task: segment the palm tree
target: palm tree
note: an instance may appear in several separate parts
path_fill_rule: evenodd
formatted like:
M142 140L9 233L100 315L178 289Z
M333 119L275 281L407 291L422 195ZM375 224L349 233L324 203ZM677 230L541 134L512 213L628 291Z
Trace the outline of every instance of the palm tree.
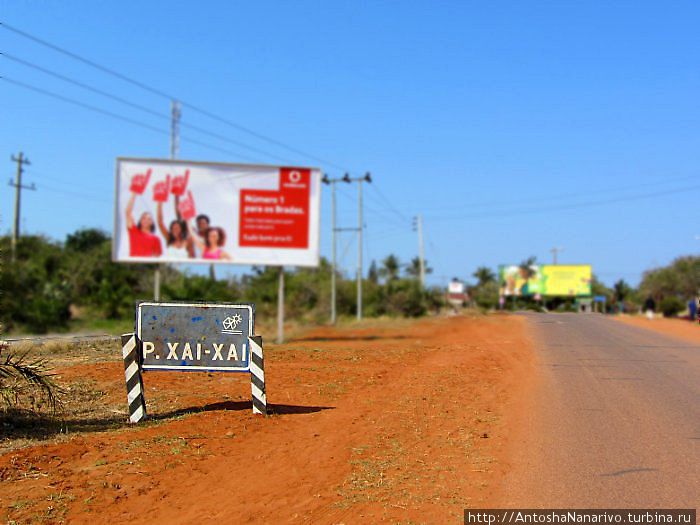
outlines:
M406 274L411 277L418 278L420 275L420 257L414 257L406 268ZM432 273L433 269L428 266L427 258L424 262L424 270L426 275Z
M379 271L379 275L387 282L395 281L399 278L400 262L397 256L391 254L382 261L382 266Z
M477 268L475 272L473 273L473 277L477 279L477 287L480 287L491 282L496 282L496 276L490 268L483 266Z

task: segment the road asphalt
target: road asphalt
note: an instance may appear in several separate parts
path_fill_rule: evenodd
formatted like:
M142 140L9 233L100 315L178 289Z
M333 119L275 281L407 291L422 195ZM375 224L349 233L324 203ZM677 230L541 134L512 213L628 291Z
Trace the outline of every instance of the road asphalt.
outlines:
M516 436L512 471L505 481L504 505L513 508L697 508L700 503L700 347L595 314L526 314L536 348L537 370L533 396L523 414L524 431Z

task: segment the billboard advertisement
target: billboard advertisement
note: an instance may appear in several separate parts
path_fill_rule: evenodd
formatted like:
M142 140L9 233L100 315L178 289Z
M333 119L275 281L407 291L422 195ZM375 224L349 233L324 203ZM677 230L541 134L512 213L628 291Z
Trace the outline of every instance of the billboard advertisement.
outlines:
M535 295L546 296L591 296L591 289L592 270L590 265L533 265L527 268L516 265L503 265L499 269L500 294L506 296L531 296Z
M259 265L317 266L319 261L320 187L321 172L318 168L193 162L152 159L118 158L116 165L116 194L113 243L113 260L127 262L197 263L217 263Z

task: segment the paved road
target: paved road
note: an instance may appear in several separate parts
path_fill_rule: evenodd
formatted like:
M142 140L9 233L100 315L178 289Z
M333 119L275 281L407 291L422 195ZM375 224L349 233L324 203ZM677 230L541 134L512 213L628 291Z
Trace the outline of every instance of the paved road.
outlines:
M517 507L700 507L700 347L597 315L533 315L528 316L536 344L539 372L532 405L527 418L527 431L521 436L514 471L506 480L506 505Z

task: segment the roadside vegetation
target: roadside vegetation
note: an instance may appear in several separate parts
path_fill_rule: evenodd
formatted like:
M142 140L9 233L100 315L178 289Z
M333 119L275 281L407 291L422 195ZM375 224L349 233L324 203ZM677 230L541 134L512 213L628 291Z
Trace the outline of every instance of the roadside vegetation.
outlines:
M0 276L0 318L4 332L38 334L57 331L90 330L119 331L132 322L135 300L152 298L154 265L113 263L111 257L111 239L105 232L95 229L80 229L61 242L41 236L24 236L18 241L16 262L10 260L10 237L0 237L0 251L4 259ZM276 268L254 267L251 273L238 278L217 279L210 275L199 275L167 265L162 265L162 300L200 300L254 302L261 316L274 316L276 309L278 272ZM378 263L373 261L363 285L365 316L417 317L440 308L443 298L440 289L422 289L418 281L418 259L403 265L393 254ZM330 317L330 290L331 268L327 260L322 259L319 268L300 268L286 274L287 315L290 320L323 323ZM356 298L355 279L339 273L337 277L337 312L340 317L354 315Z
M118 332L131 325L135 300L152 298L154 265L118 264L111 261L111 238L99 229L81 229L71 234L62 242L39 236L24 236L18 242L16 262L10 261L10 237L0 237L0 250L4 258L0 279L0 319L4 333L43 333L68 330ZM700 285L700 257L686 256L677 259L668 266L647 271L637 289L620 279L610 288L594 277L592 284L593 295L605 296L607 312L637 312L648 297L654 298L658 311L670 317L685 310L688 301L697 295ZM417 257L404 264L393 254L380 261L372 261L364 281L364 315L370 317L387 316L419 317L444 306L444 291L438 288L422 289L418 283L419 263ZM167 300L201 300L254 302L259 313L265 317L274 316L277 293L277 269L270 267L253 267L252 272L237 278L217 279L212 275L200 275L172 266L162 265L162 299ZM286 277L286 295L288 318L293 321L323 323L329 318L331 267L323 258L318 268L302 268L289 272ZM493 268L479 267L473 274L473 280L467 287L471 305L487 310L499 308L498 278ZM337 312L340 317L355 315L356 290L354 277L338 273L337 278ZM574 309L574 299L552 299L510 298L504 304L506 309L542 309L565 311ZM521 262L524 269L536 261L532 257ZM433 271L426 265L426 273Z

